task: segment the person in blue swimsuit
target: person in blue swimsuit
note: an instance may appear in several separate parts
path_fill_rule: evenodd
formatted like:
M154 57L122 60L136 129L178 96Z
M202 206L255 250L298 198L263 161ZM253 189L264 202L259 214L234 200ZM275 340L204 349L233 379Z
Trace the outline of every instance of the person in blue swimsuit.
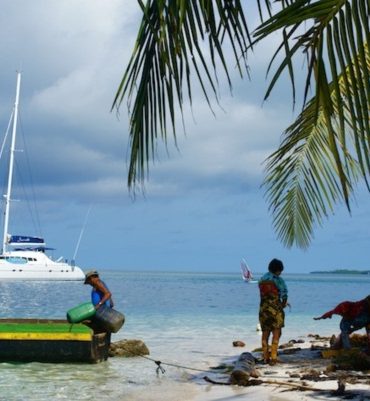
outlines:
M85 274L85 280L84 284L92 285L91 300L96 309L98 309L103 305L113 309L114 304L113 302L112 295L105 283L100 279L99 274L96 270L91 270Z

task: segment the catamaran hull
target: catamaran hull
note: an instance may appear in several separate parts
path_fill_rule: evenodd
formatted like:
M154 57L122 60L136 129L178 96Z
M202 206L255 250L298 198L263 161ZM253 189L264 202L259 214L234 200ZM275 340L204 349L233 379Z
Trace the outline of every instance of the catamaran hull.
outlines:
M0 281L32 281L81 281L85 278L82 270L77 266L73 266L65 261L55 261L43 252L28 250L16 250L0 255Z
M9 265L9 263L0 263L0 281L84 281L84 273L80 268L68 266L61 268L52 268L45 266L37 267L39 266L19 266Z
M62 274L50 272L37 274L31 273L25 274L27 273L17 273L12 272L0 271L0 281L83 281L85 276L78 275L74 275L66 273L67 274Z

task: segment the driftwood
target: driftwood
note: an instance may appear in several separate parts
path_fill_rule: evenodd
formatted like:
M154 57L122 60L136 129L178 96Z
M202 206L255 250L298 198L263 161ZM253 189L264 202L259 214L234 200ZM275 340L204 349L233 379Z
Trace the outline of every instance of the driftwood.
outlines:
M256 369L255 364L255 359L250 352L244 352L238 358L227 382L217 381L206 376L202 377L206 381L214 384L225 385L232 385L249 386L261 384L263 382L260 380L250 379L259 377L259 373Z
M245 352L240 355L230 376L230 383L238 385L246 385L250 378L258 378L259 374L255 366L255 359L253 355L249 352Z

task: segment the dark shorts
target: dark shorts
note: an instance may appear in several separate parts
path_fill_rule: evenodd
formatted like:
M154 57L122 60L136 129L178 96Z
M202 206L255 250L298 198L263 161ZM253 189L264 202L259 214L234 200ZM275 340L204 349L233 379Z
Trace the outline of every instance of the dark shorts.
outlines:
M342 318L341 322L340 323L340 328L342 332L351 333L362 328L366 328L367 332L369 332L370 328L370 317L368 313L367 312L359 315L355 318L354 319L350 319Z

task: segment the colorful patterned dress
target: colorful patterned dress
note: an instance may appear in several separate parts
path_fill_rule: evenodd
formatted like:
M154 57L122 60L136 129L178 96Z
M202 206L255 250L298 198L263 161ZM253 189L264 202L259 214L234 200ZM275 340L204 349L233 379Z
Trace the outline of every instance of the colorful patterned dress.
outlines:
M283 307L287 302L288 294L287 288L284 280L280 277L270 272L266 272L259 281L260 297L260 302L259 319L261 327L263 331L272 331L284 327L284 323L285 315Z

